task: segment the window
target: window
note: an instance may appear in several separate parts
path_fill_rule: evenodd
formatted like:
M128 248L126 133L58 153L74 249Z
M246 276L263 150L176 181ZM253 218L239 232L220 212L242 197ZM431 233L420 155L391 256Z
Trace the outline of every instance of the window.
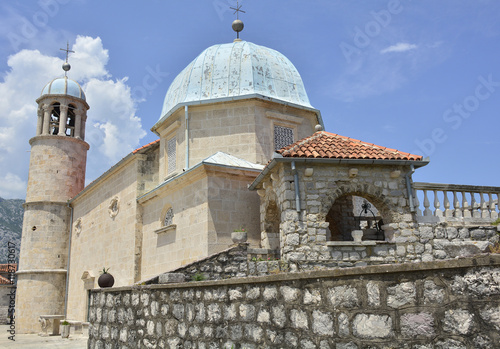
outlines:
M274 142L275 150L277 150L289 145L293 143L294 141L293 128L286 127L277 125L274 125Z
M176 139L177 138L173 137L167 141L167 158L168 164L167 175L172 173L175 171L176 167Z

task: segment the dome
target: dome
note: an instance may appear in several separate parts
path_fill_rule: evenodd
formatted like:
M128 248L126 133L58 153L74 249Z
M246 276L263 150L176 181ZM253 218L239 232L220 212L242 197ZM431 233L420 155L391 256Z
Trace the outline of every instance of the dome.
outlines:
M236 41L232 43L215 45L208 48L192 61L173 81L166 94L160 119L175 110L178 104L208 100L213 100L243 96L260 95L304 107L311 108L301 77L294 65L282 54L272 49L244 41Z
M79 98L85 100L86 98L84 93L80 85L76 81L69 79L66 76L61 78L57 78L48 83L42 90L41 96L46 95L67 95Z

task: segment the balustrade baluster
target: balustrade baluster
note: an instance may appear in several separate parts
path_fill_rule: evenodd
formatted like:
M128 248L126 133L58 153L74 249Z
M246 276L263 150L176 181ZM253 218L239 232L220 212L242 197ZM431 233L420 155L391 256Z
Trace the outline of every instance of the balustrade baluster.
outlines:
M460 207L460 203L458 199L457 191L454 190L453 193L453 207L454 205L453 215L454 217L461 218L462 216L462 211Z
M488 193L489 197L489 201L490 217L493 221L494 220L498 219L498 213L496 210L496 206L495 202L493 198L494 193Z
M428 208L430 207L430 203L428 197L427 190L424 189L423 191L424 195L424 216L432 216L432 211Z
M483 193L481 191L480 196L481 204L480 202L481 214L481 218L489 218L490 216L489 209L488 209L486 201L485 201Z
M422 211L420 209L420 203L417 194L416 190L413 190L414 206L416 209L416 215L418 216L422 216Z
M471 192L471 209L472 217L475 218L480 218L480 213L478 209L479 206L476 201L475 197L474 192Z
M452 212L450 209L450 203L449 199L447 195L447 191L445 189L443 192L444 198L443 205L445 209L444 214L445 217L452 217Z
M462 203L463 217L466 218L471 218L471 210L466 197L466 192L464 191L462 191Z
M435 208L434 215L438 217L443 217L443 213L440 209L440 204L439 199L437 194L437 190L433 190L434 194L434 206Z

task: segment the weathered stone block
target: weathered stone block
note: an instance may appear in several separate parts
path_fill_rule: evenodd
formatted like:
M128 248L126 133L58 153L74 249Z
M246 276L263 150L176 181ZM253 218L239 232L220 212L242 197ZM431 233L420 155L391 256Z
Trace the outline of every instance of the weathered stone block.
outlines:
M473 256L485 252L489 252L489 246L492 244L488 241L455 241L453 242L449 242L444 245L444 250L448 256L448 258L463 257Z
M318 310L314 310L312 316L312 320L313 324L312 326L313 332L319 335L325 335L332 336L334 333L333 327L334 325L333 320L333 316L328 313L324 313Z
M416 288L414 282L405 282L400 284L393 287L388 287L387 290L388 295L387 298L387 306L394 308L399 308L405 305L411 304L415 304L416 300Z
M304 304L317 304L321 302L321 294L319 289L306 289L304 292Z
M434 281L430 280L426 280L425 282L424 280L424 304L441 304L444 302L445 292L443 287L440 287L435 284Z
M480 311L480 315L482 319L486 322L490 324L498 330L496 331L500 331L500 306L490 305L488 305Z
M359 314L355 316L352 324L353 330L353 335L366 339L385 338L389 338L394 335L393 331L392 318L388 315L364 314Z
M408 337L432 337L435 335L434 318L431 314L422 312L423 313L408 313L401 316L400 320L401 332L403 336Z
M446 310L443 322L443 330L455 334L467 335L472 329L474 323L473 319L473 315L466 310L457 309L455 310Z
M290 318L292 326L293 327L299 329L308 329L308 322L307 313L304 311L297 309L292 309L290 313Z
M380 306L380 290L378 284L374 282L371 281L367 283L366 287L368 299L368 304L373 307L377 307Z
M286 315L284 306L275 306L271 308L272 318L272 322L277 326L281 328L285 327L286 321Z
M336 308L351 308L359 305L359 301L356 288L346 285L344 286L338 286L331 289L328 292L329 299L331 304Z

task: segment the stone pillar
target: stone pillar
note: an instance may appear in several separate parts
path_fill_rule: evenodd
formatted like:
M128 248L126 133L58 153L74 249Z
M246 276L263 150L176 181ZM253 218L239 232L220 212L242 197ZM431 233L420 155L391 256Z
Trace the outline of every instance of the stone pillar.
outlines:
M37 122L36 135L38 136L42 134L43 126L43 116L44 112L42 108L39 108L37 111L37 117L38 115Z
M50 115L52 111L52 107L50 105L46 104L45 103L42 107L43 111L44 111L43 122L43 128L42 133L43 135L47 135L49 134L50 122Z
M83 113L81 119L81 139L84 140L85 140L86 122L87 117L85 113Z
M58 135L60 136L64 136L66 135L66 131L67 115L69 107L66 105L60 105L60 110L61 114L60 115L59 126L59 130Z
M74 134L75 138L79 139L83 139L83 137L81 135L82 126L81 128L82 121L82 117L83 113L81 110L76 110L75 113L75 130ZM84 130L84 127L83 128Z

